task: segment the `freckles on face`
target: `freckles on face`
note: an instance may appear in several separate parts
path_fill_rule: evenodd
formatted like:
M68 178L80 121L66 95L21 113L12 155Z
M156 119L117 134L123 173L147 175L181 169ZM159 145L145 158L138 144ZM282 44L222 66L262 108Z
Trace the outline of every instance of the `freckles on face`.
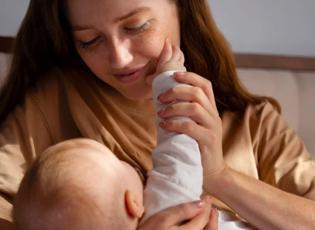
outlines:
M166 32L167 31L163 31L159 28L155 28L157 29L153 29L146 34L138 38L137 42L135 42L134 47L133 46L135 53L139 53L140 55L145 56L149 58L158 59L159 57L165 41L168 36Z

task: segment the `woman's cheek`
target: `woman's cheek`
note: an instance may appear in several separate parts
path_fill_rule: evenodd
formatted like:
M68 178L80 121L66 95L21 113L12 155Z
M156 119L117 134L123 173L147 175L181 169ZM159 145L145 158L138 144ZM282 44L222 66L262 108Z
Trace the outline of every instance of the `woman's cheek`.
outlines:
M103 47L100 47L93 49L93 51L84 51L80 53L79 54L82 60L87 66L92 73L100 79L110 85L110 79L108 76L110 72L110 67L106 56L106 52Z
M154 58L158 59L162 50L164 46L165 41L167 37L168 36L164 33L159 31L152 31L142 36L139 40L138 47L143 56L145 56L149 58Z
M99 60L105 60L101 58L100 59L101 55L100 56L99 52L84 52L80 54L81 58L93 73L97 75L100 71L102 64L104 67L104 63L103 63Z

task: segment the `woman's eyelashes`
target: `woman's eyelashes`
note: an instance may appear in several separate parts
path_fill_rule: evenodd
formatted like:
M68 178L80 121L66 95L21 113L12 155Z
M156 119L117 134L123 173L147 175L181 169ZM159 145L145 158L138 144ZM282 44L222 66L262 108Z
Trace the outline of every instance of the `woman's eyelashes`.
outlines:
M138 33L146 31L150 26L151 25L151 21L147 21L144 23L139 25L126 27L125 28L126 31L132 33Z
M149 20L139 25L133 26L127 26L123 27L123 30L127 33L132 35L136 35L140 33L144 32L150 28L151 26L151 20ZM79 47L85 49L97 44L103 40L103 36L101 35L99 35L87 41L79 41Z
M93 45L98 42L101 38L101 36L98 36L88 41L79 41L80 48L87 48Z

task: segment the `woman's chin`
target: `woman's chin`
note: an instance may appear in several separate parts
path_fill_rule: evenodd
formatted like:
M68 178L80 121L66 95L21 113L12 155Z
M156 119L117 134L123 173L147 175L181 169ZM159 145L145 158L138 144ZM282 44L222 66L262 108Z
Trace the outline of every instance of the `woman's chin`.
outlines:
M136 101L143 100L148 100L152 99L152 90L145 90L145 93L144 90L140 91L126 92L121 92L121 93L125 98Z

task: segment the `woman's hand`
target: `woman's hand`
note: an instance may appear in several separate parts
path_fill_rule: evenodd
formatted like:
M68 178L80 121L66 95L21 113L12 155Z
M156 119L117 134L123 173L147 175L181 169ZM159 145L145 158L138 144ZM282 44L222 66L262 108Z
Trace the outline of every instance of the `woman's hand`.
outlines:
M201 153L202 161L204 169L204 181L206 186L214 176L218 176L226 167L223 157L222 148L222 123L218 113L212 88L211 82L194 73L188 72L177 72L174 77L177 82L191 85L193 87L177 86L160 95L159 99L161 103L171 104L158 113L162 119L166 119L160 125L163 129L174 132L187 134L198 142ZM172 118L177 116L187 116L192 119L189 121L173 120ZM180 101L177 103L170 103L175 101Z
M206 197L203 201L194 202L181 204L177 206L166 209L160 212L153 216L148 219L137 228L140 230L176 230L197 230L201 229L212 230L218 230L218 213L216 209L212 209L212 203L210 198Z

